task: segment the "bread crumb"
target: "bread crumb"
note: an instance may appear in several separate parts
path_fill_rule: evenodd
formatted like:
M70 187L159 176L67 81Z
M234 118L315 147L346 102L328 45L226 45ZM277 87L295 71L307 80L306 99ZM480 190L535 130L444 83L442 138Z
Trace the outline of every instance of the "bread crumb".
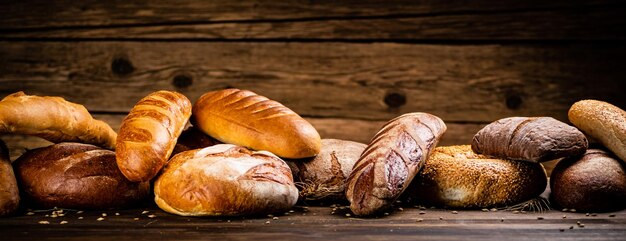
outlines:
M66 224L69 222L67 221L62 221L58 224L64 225L62 224Z
M101 221L105 219L103 217L99 217L97 220L97 221Z

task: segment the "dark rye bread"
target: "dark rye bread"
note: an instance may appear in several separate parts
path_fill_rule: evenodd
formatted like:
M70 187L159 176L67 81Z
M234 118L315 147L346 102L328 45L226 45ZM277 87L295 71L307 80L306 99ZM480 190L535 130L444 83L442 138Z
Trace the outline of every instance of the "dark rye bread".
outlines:
M14 164L19 184L26 202L33 208L50 208L54 207L80 209L105 209L127 207L145 199L149 193L149 182L131 182L124 177L118 168L115 159L115 153L89 144L69 143L60 143L51 146L30 150L16 160Z
M437 147L427 161L421 172L417 175L405 193L405 197L424 205L446 208L461 208L466 209L496 207L501 207L526 201L539 196L545 190L547 182L546 174L541 164L493 158L483 155L474 153L469 145L453 146Z
M588 142L584 134L574 127L570 126L551 117L511 117L498 120L486 126L482 129L473 137L472 144L472 150L479 154L483 154L505 159L509 159L534 162L544 162L559 158L580 155L584 153L588 146Z
M561 160L556 166L553 171L550 178L551 196L553 203L562 208L575 209L581 212L594 212L613 211L626 208L626 169L625 164L609 153L598 149L590 149L581 157L574 157Z
M358 215L370 215L385 210L399 197L422 167L443 134L446 130L446 125L439 117L426 113L408 113L389 121L374 137L357 162L346 182L346 196L349 201L352 212Z
M10 214L14 212L18 207L20 198L19 196L19 192L16 180L11 162L9 158L9 152L7 147L4 142L0 139L0 216L5 216Z

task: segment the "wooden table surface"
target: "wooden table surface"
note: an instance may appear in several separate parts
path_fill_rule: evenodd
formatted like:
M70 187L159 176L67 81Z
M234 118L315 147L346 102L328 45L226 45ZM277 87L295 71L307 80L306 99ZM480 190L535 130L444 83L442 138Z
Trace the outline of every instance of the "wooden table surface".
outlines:
M316 239L339 240L461 240L469 239L486 240L626 240L626 210L608 213L576 213L553 210L541 213L507 211L423 209L412 206L397 208L389 214L374 218L360 218L347 215L349 212L346 206L332 207L318 207L297 206L285 213L258 217L214 218L183 217L166 213L154 207L109 211L89 211L63 210L63 216L51 217L54 211L36 211L18 216L0 219L0 239L5 240L156 240L164 239L187 240L209 239L246 240L307 240Z

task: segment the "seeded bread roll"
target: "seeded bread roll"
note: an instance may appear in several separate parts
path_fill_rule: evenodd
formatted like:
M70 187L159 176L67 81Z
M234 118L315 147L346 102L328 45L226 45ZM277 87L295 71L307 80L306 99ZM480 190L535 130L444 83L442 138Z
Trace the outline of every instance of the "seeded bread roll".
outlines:
M158 206L166 212L184 216L233 216L266 214L289 209L298 201L298 191L294 184L291 172L285 162L273 154L266 151L253 152L243 147L227 144L220 144L213 146L179 153L170 160L156 181L154 186L155 200Z
M131 182L124 177L117 166L114 152L96 147L92 145L75 143L60 143L51 146L30 150L16 160L14 164L18 181L26 203L34 208L54 208L52 207L79 209L104 209L119 208L131 206L143 200L148 197L150 184L146 182Z
M587 134L596 139L610 150L623 161L626 161L626 112L618 107L603 101L591 100L583 100L573 104L568 113L569 120L577 127Z
M16 180L9 156L8 148L2 140L0 140L0 216L4 216L12 214L18 207L20 198L19 196L19 192Z
M551 198L556 205L562 208L575 209L580 212L599 212L619 210L626 208L626 169L625 164L618 160L613 156L606 152L598 149L590 149L581 157L574 157L562 160L558 163L553 171L550 179L551 191Z
M483 155L474 153L469 145L460 146L453 146L437 147L426 163L423 169L416 177L406 192L411 199L421 203L441 207L470 209L475 208L500 207L518 203L537 197L546 189L547 179L544 169L540 163L523 162L493 158Z

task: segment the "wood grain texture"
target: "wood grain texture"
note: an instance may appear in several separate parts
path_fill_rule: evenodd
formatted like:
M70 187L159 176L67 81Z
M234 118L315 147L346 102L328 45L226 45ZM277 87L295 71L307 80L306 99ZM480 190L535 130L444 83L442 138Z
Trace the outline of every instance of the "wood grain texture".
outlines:
M587 216L583 213L552 211L544 213L525 213L515 214L510 211L484 212L459 210L456 215L449 210L437 209L429 209L420 214L421 210L413 207L404 207L402 211L395 211L388 216L366 219L346 217L346 212L339 209L332 215L333 207L294 207L293 212L284 214L276 214L277 220L269 217L221 218L194 218L171 215L164 212L155 207L148 206L144 208L112 211L87 211L81 214L66 209L66 216L57 218L45 217L51 211L0 219L0 235L9 240L151 240L159 239L196 240L202 239L253 240L309 240L313 239L344 240L529 240L622 240L626 232L626 211L596 214ZM109 214L101 221L96 221L103 212ZM51 224L38 224L46 220ZM578 226L577 221L585 226ZM66 224L59 223L67 220ZM154 215L153 219L147 216Z
M182 92L194 102L200 95L210 90L232 87L250 90L280 102L305 117L342 118L386 121L403 113L417 111L435 114L445 121L460 121L481 123L511 116L550 116L563 121L567 120L567 111L571 104L581 99L592 98L603 100L622 108L626 107L626 97L622 93L626 86L622 79L626 72L622 67L626 50L622 45L458 45L426 45L379 43L365 44L330 43L275 43L135 42L3 42L0 46L0 97L23 89L27 94L58 95L74 102L83 104L93 112L127 112L139 99L156 90L176 90Z
M43 28L108 26L189 23L205 23L219 21L256 21L323 18L341 18L395 16L404 15L431 15L456 14L466 12L530 11L535 10L577 8L583 11L589 7L621 5L621 1L614 0L576 1L557 0L548 2L535 0L521 2L512 0L496 1L491 0L469 1L417 1L403 0L385 1L377 0L355 1L305 1L301 0L271 1L246 0L242 1L226 1L222 0L210 1L185 0L179 1L151 1L131 0L121 1L117 0L104 2L91 0L83 1L70 1L66 0L56 1L26 0L24 1L3 1L3 6L0 10L0 29L5 30Z
M489 41L506 40L613 40L626 38L626 18L621 17L626 9L625 5L621 7L611 6L597 6L581 8L569 8L553 10L543 10L512 12L498 12L492 13L472 12L449 15L426 15L414 17L389 17L369 19L319 19L283 21L192 23L169 25L140 25L107 27L109 26L48 29L26 31L6 31L0 38L5 39L89 39L162 40L166 39L175 40L196 40L200 39L209 40L275 40L279 39L290 40L370 40L374 39L398 41L477 40Z

